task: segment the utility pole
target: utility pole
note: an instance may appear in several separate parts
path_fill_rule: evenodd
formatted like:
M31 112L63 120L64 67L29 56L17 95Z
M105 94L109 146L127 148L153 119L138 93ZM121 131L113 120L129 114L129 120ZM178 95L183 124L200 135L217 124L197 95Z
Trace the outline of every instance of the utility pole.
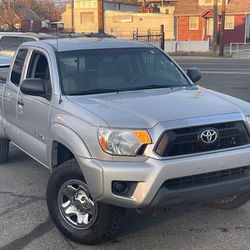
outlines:
M98 16L98 33L104 33L104 13L103 0L97 0Z
M226 4L226 0L222 0L222 4L221 17L221 29L220 33L221 31L220 36L220 51L219 56L224 56L224 41L225 25L225 16Z
M74 0L71 0L71 32L74 33Z
M214 11L213 22L213 54L216 55L217 51L217 33L218 17L218 0L214 0L213 13Z

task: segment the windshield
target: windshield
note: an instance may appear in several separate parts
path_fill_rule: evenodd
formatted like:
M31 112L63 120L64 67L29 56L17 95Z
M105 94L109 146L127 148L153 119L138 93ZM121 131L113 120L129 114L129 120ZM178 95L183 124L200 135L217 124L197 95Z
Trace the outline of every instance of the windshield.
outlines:
M182 72L170 61L166 55L156 48L125 48L123 49L109 49L70 51L58 53L60 71L63 91L65 95L80 95L98 93L127 91L141 89L167 88L183 86L189 86L190 84Z

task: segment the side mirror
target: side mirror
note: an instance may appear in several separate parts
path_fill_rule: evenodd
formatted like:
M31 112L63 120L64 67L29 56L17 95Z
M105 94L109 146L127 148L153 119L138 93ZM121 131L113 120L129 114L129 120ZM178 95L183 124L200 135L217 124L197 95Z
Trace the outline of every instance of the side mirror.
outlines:
M29 95L36 96L46 97L46 90L44 82L45 81L39 78L29 78L31 79L26 79L21 83L20 90L23 94Z
M191 68L187 70L187 74L188 76L193 82L194 83L198 82L201 78L201 73L199 69L197 68Z

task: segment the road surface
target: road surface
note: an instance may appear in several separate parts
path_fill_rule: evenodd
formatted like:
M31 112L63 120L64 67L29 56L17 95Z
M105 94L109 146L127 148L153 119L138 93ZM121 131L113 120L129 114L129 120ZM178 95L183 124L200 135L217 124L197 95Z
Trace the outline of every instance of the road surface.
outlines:
M154 215L144 215L129 211L120 233L115 241L92 247L83 246L73 243L66 239L59 233L50 220L48 215L45 198L46 188L49 176L49 171L16 148L11 146L10 158L9 163L0 166L0 250L17 250L21 249L38 250L105 249L113 250L118 249L124 250L139 249L167 249L171 250L188 249L208 249L243 250L250 249L250 202L241 208L231 211L222 211L210 209L204 206L200 207L185 207ZM203 86L227 93L246 100L250 102L250 61L230 59L222 60L189 60L177 59L184 68L199 67L203 73L203 77L199 84Z

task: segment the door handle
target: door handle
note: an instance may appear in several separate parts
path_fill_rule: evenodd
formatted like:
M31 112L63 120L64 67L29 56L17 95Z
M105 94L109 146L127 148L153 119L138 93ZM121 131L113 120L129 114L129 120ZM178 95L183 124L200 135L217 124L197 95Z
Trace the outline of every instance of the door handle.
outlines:
M18 99L17 103L18 105L23 107L24 105L24 103L22 99Z

